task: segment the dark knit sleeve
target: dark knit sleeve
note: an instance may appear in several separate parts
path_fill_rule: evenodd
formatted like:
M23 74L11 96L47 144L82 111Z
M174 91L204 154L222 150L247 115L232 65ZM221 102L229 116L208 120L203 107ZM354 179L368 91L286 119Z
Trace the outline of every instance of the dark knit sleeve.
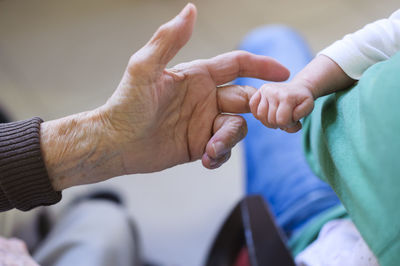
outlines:
M9 123L0 124L0 211L5 211L14 208L24 211L27 211L38 206L44 206L57 203L61 198L61 192L53 191L42 156L40 146L40 123L43 122L40 118L33 118L28 120Z

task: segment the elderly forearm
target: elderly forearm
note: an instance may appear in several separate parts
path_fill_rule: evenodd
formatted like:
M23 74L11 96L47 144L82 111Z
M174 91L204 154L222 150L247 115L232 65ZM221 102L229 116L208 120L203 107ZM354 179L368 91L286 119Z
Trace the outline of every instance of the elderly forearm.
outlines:
M105 180L111 177L124 174L119 152L109 141L109 134L111 133L104 129L104 118L100 108L96 110L82 113L55 120L42 123L40 131L41 147L43 156L50 180L54 189L59 191L72 186L83 184L93 183Z

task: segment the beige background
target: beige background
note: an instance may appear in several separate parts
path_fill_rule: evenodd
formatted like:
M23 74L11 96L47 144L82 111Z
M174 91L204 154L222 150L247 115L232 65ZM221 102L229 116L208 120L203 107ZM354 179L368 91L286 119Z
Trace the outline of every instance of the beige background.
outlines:
M129 56L144 44L159 25L175 15L187 2L179 0L108 0L71 0L67 1L53 0L0 0L0 103L8 109L15 119L24 119L36 115L48 120L101 105L116 87ZM204 170L199 162L181 166L155 174L120 177L99 185L119 188L127 198L129 211L139 224L146 256L154 261L169 265L196 266L201 264L210 242L224 216L230 208L243 194L243 167L240 146L234 152L231 161L217 171ZM283 23L294 27L303 33L313 49L317 51L347 33L356 30L366 23L388 15L399 7L398 0L318 0L297 1L293 0L201 0L193 2L198 6L199 14L193 38L172 63L212 56L234 49L244 34L256 26L271 23ZM55 208L60 209L75 194L94 187L82 187L65 191L63 202Z

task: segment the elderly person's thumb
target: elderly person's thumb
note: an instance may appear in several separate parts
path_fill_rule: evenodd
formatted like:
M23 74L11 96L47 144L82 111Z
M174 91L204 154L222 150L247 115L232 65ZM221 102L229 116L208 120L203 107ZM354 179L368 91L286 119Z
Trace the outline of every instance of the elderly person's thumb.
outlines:
M162 72L168 63L189 40L193 31L194 26L197 14L196 8L193 4L189 3L184 8L176 17L159 27L159 28L148 43L140 50L132 56L128 67L131 73L136 70L142 71L144 67L149 71ZM137 69L138 66L141 69Z

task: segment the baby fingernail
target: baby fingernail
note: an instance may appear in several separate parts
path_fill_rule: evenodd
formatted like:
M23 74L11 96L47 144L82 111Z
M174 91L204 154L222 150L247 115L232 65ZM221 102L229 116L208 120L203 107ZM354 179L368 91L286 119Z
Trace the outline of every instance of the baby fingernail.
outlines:
M219 142L216 142L212 144L215 154L216 158L221 157L225 152L225 146L222 142L218 141Z

